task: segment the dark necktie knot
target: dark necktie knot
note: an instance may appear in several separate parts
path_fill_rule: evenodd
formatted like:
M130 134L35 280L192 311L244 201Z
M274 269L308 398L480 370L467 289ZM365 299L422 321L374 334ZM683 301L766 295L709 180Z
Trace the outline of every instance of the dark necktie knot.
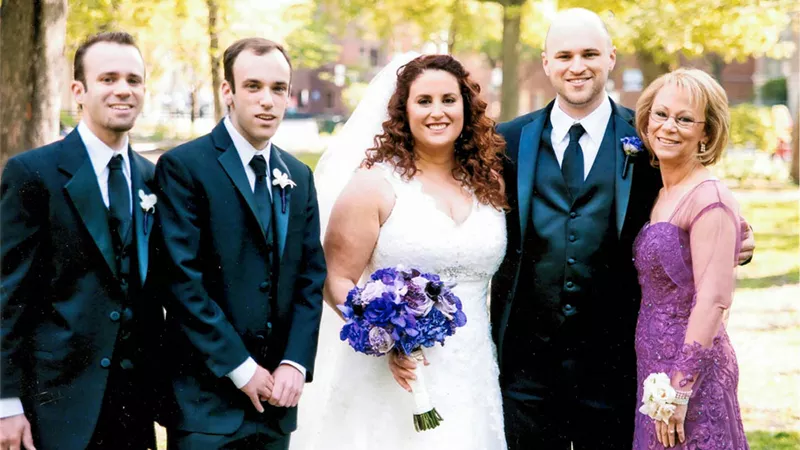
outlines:
M122 170L123 164L123 159L122 155L118 154L114 155L114 157L113 155L108 164L109 169L113 171L114 170Z
M255 155L251 160L249 164L253 169L257 178L262 179L266 176L266 172L267 164L265 158L261 155Z
M576 123L570 127L569 132L570 142L575 142L579 141L582 136L586 131L580 123Z

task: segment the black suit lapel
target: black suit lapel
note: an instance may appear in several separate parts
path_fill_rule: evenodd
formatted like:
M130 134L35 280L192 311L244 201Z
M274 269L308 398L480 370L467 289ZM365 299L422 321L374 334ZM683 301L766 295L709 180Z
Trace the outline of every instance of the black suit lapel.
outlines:
M131 164L132 208L133 228L135 235L137 251L137 255L141 284L144 285L147 273L148 265L148 240L154 221L154 209L146 211L142 208L142 196L152 195L152 192L145 182L144 175L147 171L145 166L144 158L129 149L129 157Z
M267 226L260 221L255 197L251 188L240 156L225 128L224 123L220 122L212 132L212 137L218 149L224 152L219 156L218 161L248 206L250 214L257 224L259 229L262 241L266 244L266 238L265 231Z
M633 119L626 110L618 106L612 100L612 107L615 124L615 143L616 159L619 163L616 166L615 199L617 235L620 239L627 213L633 180L635 175L634 168L633 159L640 157L646 158L648 155L638 155L631 158L625 158L622 146L622 138L627 137L636 137L637 133L635 129L631 124ZM625 171L625 164L629 165Z
M112 273L117 274L114 252L108 218L108 211L103 202L102 197L98 184L97 177L85 147L76 129L61 142L63 148L59 163L59 170L72 177L65 185L65 189L83 223Z
M288 186L282 188L278 185L273 184L272 187L273 222L275 226L276 239L278 244L278 252L279 258L283 257L287 235L288 219L290 215L290 203L291 193L294 187ZM279 170L281 174L286 174L291 181L292 175L280 156L280 149L273 145L270 154L270 161L269 165L270 169L273 173L269 178L271 180L275 179L274 174L274 170Z

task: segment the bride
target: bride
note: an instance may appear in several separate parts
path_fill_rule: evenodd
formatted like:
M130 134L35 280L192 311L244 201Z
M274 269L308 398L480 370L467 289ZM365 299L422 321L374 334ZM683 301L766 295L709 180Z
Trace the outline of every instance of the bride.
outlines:
M446 55L419 56L403 65L410 57L405 55L389 64L372 82L365 97L340 134L340 139L322 158L316 174L323 223L328 223L324 243L328 272L325 293L329 305L322 322L315 382L308 385L301 401L299 428L292 438L292 449L437 449L452 448L483 450L506 449L495 349L491 339L487 306L488 284L504 256L506 242L504 210L508 208L501 177L504 142L485 113L486 103L479 98L479 87L456 59ZM344 322L332 312L359 280L379 268L401 265L418 268L457 283L453 291L462 301L468 323L442 345L426 349L425 377L432 403L444 420L438 428L416 433L412 418L412 399L402 356L379 358L357 353L337 336Z

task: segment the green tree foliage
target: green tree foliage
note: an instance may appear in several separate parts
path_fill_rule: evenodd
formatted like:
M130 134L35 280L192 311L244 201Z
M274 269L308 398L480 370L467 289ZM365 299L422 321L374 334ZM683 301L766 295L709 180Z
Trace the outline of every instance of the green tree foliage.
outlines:
M559 7L582 7L598 12L606 22L619 51L629 54L635 54L647 84L661 74L678 67L682 55L689 58L706 57L717 54L725 63L753 56L786 57L792 49L791 45L779 42L779 36L789 23L789 11L796 0L641 0L634 2L623 0L561 0ZM712 67L723 62L711 60Z

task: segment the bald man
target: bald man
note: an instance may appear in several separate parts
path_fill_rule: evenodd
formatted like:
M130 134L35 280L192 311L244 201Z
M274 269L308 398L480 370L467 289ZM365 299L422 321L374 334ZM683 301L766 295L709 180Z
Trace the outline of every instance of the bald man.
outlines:
M543 109L499 125L511 159L504 173L511 209L507 218L508 244L506 257L492 284L492 329L500 364L506 432L509 449L589 449L631 449L636 406L636 368L634 334L641 293L632 259L633 240L646 221L661 185L660 175L645 153L625 160L620 139L636 135L633 111L614 103L605 92L606 81L616 62L616 51L602 19L586 9L570 9L559 13L551 25L542 57L543 67L557 93L556 99ZM740 261L752 256L753 240L748 236Z

